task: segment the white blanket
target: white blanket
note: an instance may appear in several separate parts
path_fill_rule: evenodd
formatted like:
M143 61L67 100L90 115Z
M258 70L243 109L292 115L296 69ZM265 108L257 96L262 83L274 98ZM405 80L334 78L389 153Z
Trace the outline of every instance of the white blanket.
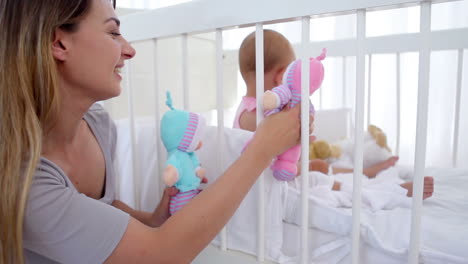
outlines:
M421 228L421 243L420 258L426 263L468 263L468 225L466 221L468 214L468 200L464 193L464 189L468 187L468 172L454 169L430 169L426 171L426 175L434 176L435 182L435 191L433 196L423 202L423 208ZM364 183L362 195L363 201L361 217L361 239L371 246L400 259L407 259L411 226L411 200L405 197L403 193L398 193L398 188L403 189L394 183L395 191L380 189L387 184L387 187L392 188L391 183L384 183L374 186ZM326 192L322 189L315 193L311 187L310 198L309 226L323 230L343 236L350 236L352 225L351 209L347 208L351 193L330 192L325 196L321 196ZM296 188L290 187L285 211L285 221L300 225L300 195ZM394 173L398 176L397 168L385 172L387 177Z
M375 211L385 209L392 209L398 207L404 207L409 208L411 204L410 198L406 196L407 190L399 185L404 182L399 178L399 174L397 168L390 168L378 174L376 178L372 179L362 176L362 195L363 207L369 210ZM339 207L352 208L353 174L349 173L342 173L331 176L323 174L319 172L309 172L309 177L317 179L318 185L309 187L309 197L319 201L325 205L332 207ZM295 181L289 184L292 193L301 191L300 177L297 177ZM341 183L341 191L332 191L330 185L322 179L327 177L329 182L337 181ZM308 182L314 182L311 178Z

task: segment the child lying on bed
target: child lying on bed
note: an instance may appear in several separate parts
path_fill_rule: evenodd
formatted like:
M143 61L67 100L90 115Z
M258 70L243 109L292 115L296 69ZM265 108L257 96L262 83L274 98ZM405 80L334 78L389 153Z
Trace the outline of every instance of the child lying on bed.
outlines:
M255 32L251 32L243 41L239 50L239 59L240 71L247 87L247 91L238 108L235 117L233 127L251 131L255 131L256 127L256 84L255 37ZM264 90L270 90L281 84L283 74L289 64L296 59L294 51L290 42L281 34L272 30L264 30ZM332 174L352 173L354 169L337 167L330 167L328 163L320 159L310 160L309 170L314 171L318 171L325 174L329 174L330 168ZM398 159L395 155L387 159L370 166L363 169L363 174L369 178L373 178L380 172L395 165ZM433 191L433 181L432 177L425 177L424 182L424 199L431 196ZM408 190L407 196L412 196L412 182L406 182L399 185ZM332 190L341 190L341 184L339 181L335 181L331 186ZM313 115L310 119L313 120Z
M348 191L352 190L352 177L351 173L338 173L334 175L329 175L316 171L313 175L315 178L315 185L310 187L323 187L330 188L334 191ZM404 182L400 179L394 176L396 173L393 171L389 174L391 167L378 173L375 178L363 182L363 187L376 186L382 183L385 184L397 184L401 187L406 190L405 195L412 198L413 186L413 182L411 181ZM433 177L427 176L424 178L423 199L426 199L432 196L434 189L434 181ZM391 173L393 177L388 177Z

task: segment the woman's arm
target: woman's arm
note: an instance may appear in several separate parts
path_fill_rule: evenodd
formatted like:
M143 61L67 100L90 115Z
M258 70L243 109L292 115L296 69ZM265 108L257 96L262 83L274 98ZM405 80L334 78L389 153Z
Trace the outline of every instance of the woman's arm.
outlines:
M122 201L116 200L111 205L129 214L134 218L140 222L150 227L158 227L162 225L170 216L169 211L169 202L171 197L178 193L178 190L174 187L169 187L164 190L162 198L157 208L152 213L143 211L137 211L130 207Z
M295 107L266 118L259 127L254 137L240 158L229 167L226 172L179 211L171 217L160 228L150 228L133 219L131 219L123 238L106 262L111 263L126 263L130 262L155 263L189 263L205 248L232 216L251 187L255 182L262 171L270 164L273 157L290 147L299 143L300 136L299 107Z

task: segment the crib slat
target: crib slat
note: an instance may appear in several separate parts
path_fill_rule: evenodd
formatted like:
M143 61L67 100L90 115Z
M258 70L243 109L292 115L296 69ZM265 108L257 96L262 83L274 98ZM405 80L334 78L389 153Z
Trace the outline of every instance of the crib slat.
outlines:
M222 172L224 167L224 144L225 140L224 127L224 96L223 89L224 91L223 82L223 35L221 29L216 29L216 76L217 98L217 123L218 127L217 136L217 156L218 172ZM227 238L226 225L221 232L221 250L227 250Z
M371 109L372 87L371 83L372 79L372 54L369 54L368 57L368 82L367 105L367 126L371 124Z
M188 35L186 34L182 34L181 42L182 62L182 86L183 102L184 110L189 111L189 81L188 82L189 77L188 56Z
M457 81L457 86L456 97L455 112L454 125L453 148L453 153L452 155L453 159L452 164L453 162L453 167L457 167L458 163L458 154L459 134L460 112L461 97L461 93L463 77L462 76L463 72L464 50L459 48L458 53L458 58Z
M396 131L396 140L395 155L399 155L400 143L401 120L401 74L400 69L401 71L400 53L397 53L396 56L396 114L397 118Z
M301 176L302 180L301 197L301 215L302 219L301 224L301 263L305 264L309 263L308 258L309 251L308 246L308 229L309 203L308 199L309 187L309 179L308 175L309 167L309 109L310 107L308 97L309 99L309 82L310 78L309 73L309 55L307 51L307 47L310 40L310 17L307 16L302 18L302 29L301 58L302 62L301 69L301 99L301 158ZM310 179L315 187L315 178Z
M324 108L323 103L323 93L322 89L317 90L319 91L315 91L318 92L319 98L319 105L318 109L322 109Z
M347 72L347 64L346 66L347 61L346 56L343 56L342 59L342 108L344 108L346 107L347 89L347 81L346 79L347 75L346 70Z
M159 79L158 56L158 39L153 39L153 66L154 98L154 102L155 132L155 151L156 159L157 175L162 175L167 155L166 151L160 139L160 121L161 117L160 108L160 90ZM162 177L158 177L156 182L156 186L159 195L158 200L161 198L165 187Z
M413 184L412 214L410 244L408 263L413 264L418 263L420 244L420 233L422 206L423 184L423 176L425 165L426 153L427 131L428 108L429 94L430 55L430 39L429 34L431 30L431 2L421 2L421 20L420 29L423 39L419 55L418 96L417 119L416 141L415 160L415 168Z
M137 163L138 159L137 157L136 144L135 125L134 106L133 99L134 95L132 77L131 65L132 65L131 61L127 61L127 70L126 74L127 78L128 100L129 120L130 124L129 129L130 127L131 147L131 152L132 170L133 174L132 177L134 186L134 201L136 210L140 210L141 205L140 204L140 178L139 171Z
M263 105L261 104L263 96L264 90L264 49L263 24L259 22L256 26L256 41L255 45L256 51L256 86L257 110L256 114L257 126L263 119ZM262 173L258 179L259 197L259 201L258 234L258 250L257 257L258 261L263 262L265 258L265 195L264 193L265 189L265 185L264 174Z
M363 124L364 120L365 70L365 57L364 48L366 21L366 11L362 9L357 11L357 35L356 78L355 123L355 136L354 140L355 144L354 151L354 166L353 185L352 216L353 220L352 229L352 264L359 264L360 227L360 223L362 183L363 151Z

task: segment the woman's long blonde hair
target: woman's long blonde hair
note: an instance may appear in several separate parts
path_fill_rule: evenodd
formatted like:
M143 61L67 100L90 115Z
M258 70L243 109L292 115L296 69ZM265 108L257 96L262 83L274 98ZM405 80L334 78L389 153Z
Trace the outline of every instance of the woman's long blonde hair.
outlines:
M65 31L72 32L77 31L79 21L90 8L92 0L42 0L38 1L18 0L0 0L0 240L0 263L23 263L23 219L29 190L41 152L41 144L44 128L50 125L58 108L59 101L56 63L52 54L52 43L55 31L60 28Z

